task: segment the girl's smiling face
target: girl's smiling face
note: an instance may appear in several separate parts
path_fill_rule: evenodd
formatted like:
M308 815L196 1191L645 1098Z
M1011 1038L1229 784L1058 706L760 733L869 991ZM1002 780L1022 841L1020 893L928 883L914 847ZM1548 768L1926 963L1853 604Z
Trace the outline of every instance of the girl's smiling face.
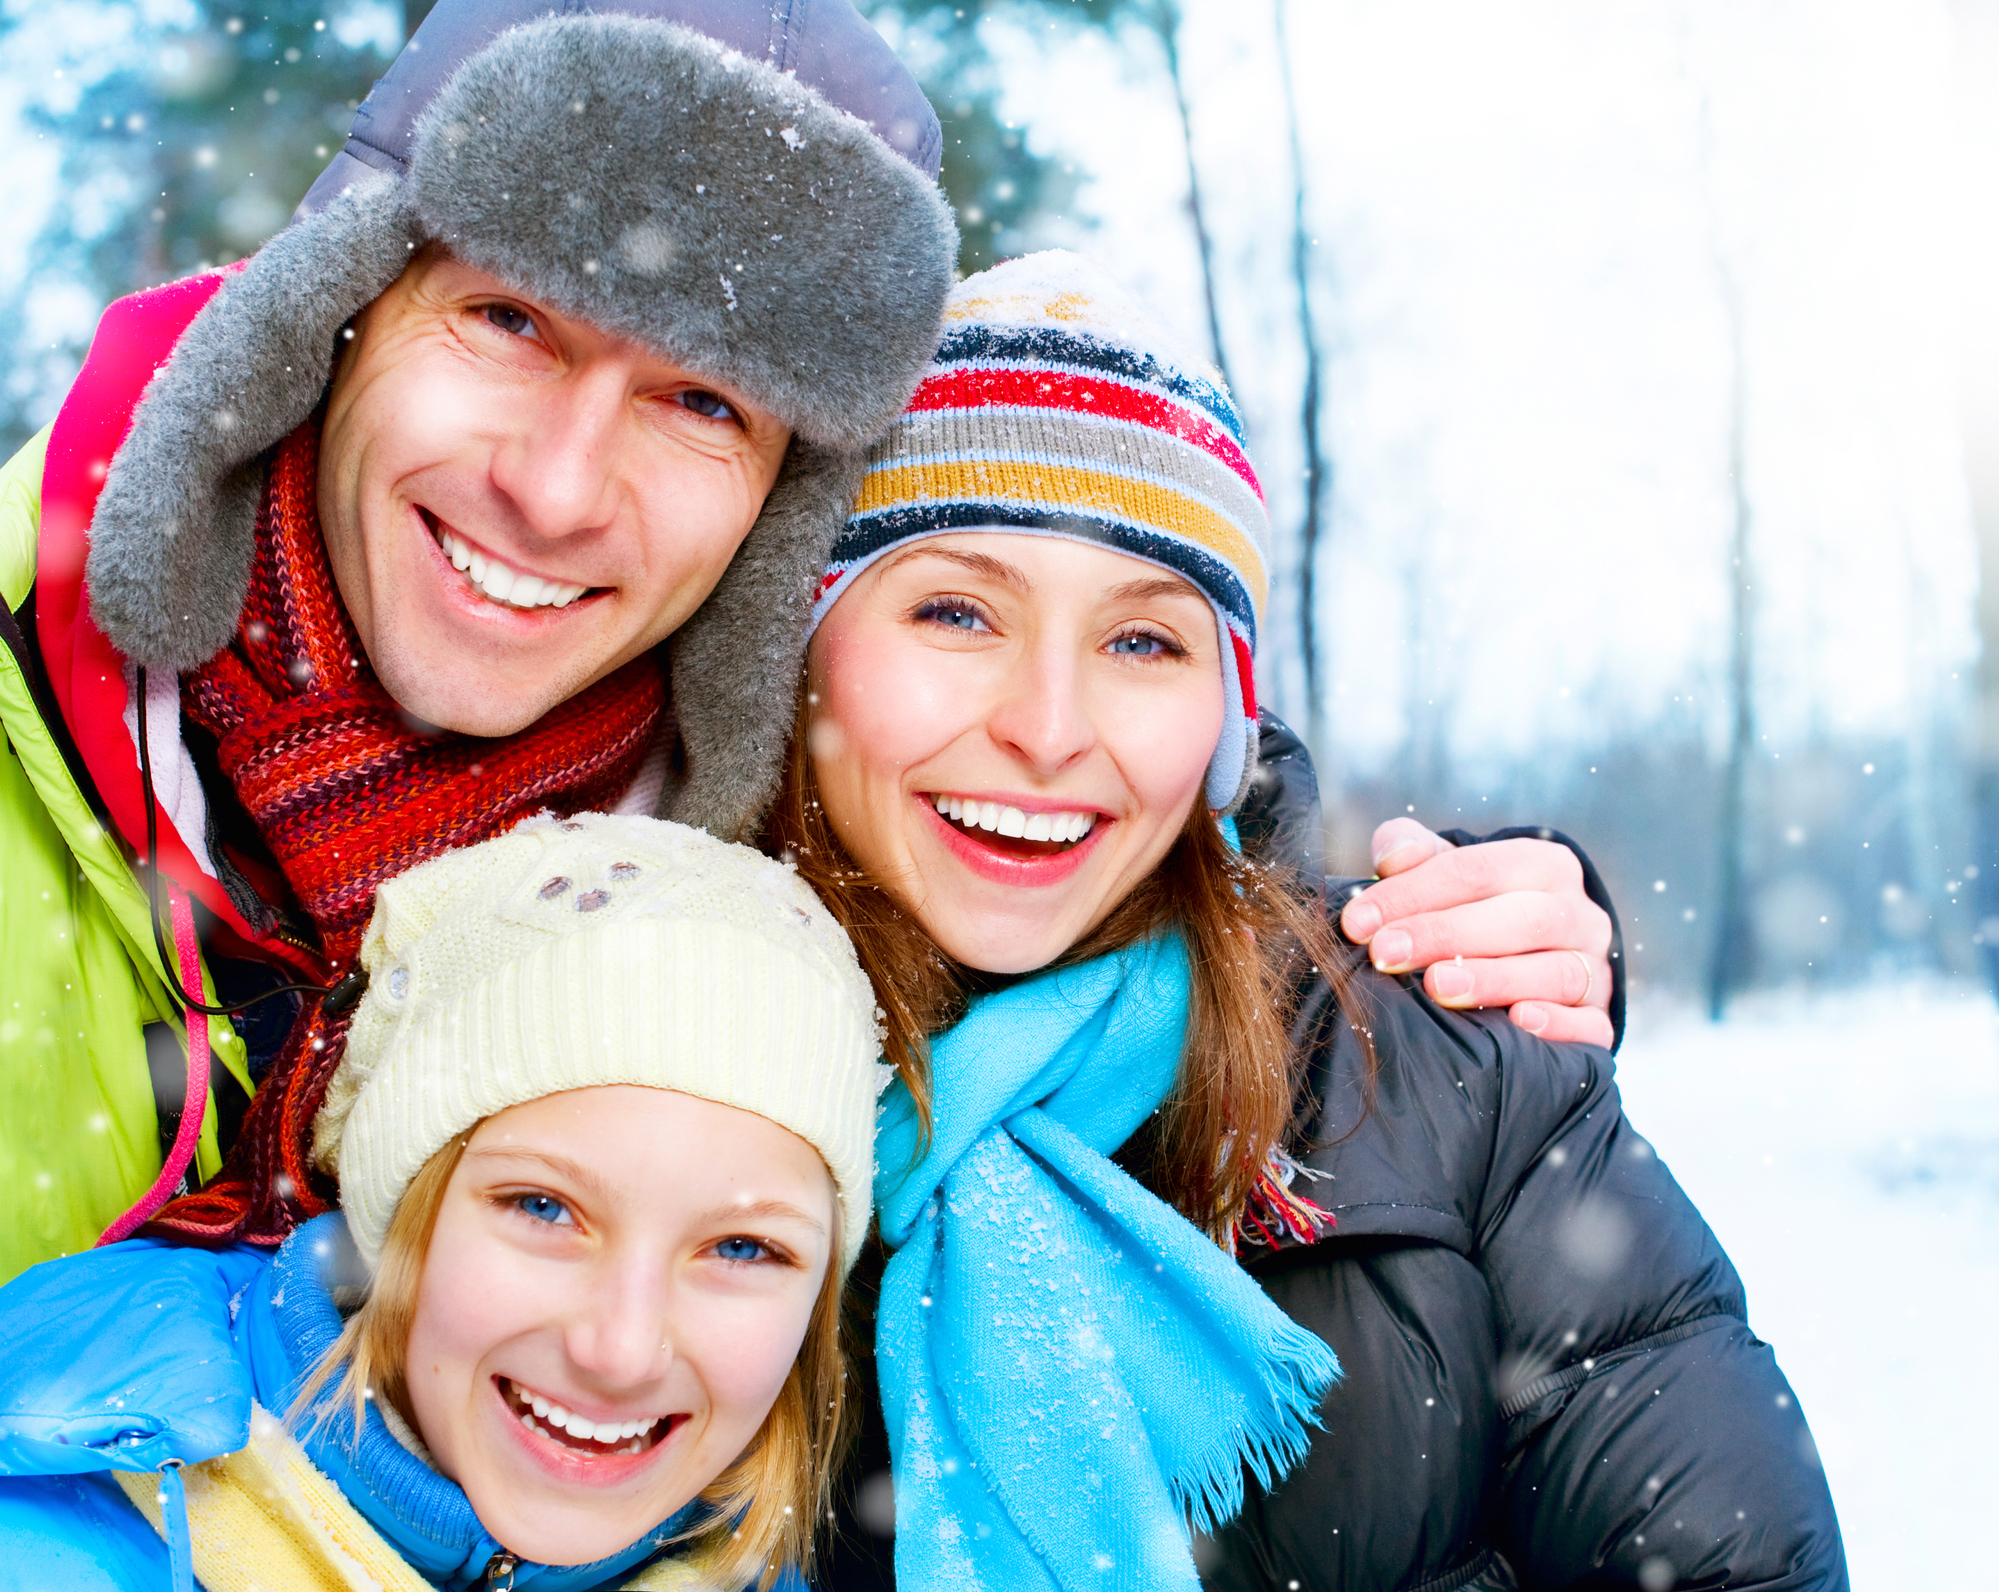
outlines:
M820 800L852 859L891 890L947 955L976 970L1014 974L1047 965L1097 926L1165 857L1202 792L1224 719L1218 625L1207 597L1166 569L1105 548L1050 536L980 532L927 538L865 570L825 617L808 652L812 763Z
M411 1414L440 1471L462 1486L484 1526L514 1555L546 1564L586 1564L624 1550L687 1504L751 1444L793 1368L832 1260L836 1221L835 1184L816 1149L757 1114L670 1091L605 1085L548 1096L493 1115L475 1130L443 1196L421 1277L405 1363Z

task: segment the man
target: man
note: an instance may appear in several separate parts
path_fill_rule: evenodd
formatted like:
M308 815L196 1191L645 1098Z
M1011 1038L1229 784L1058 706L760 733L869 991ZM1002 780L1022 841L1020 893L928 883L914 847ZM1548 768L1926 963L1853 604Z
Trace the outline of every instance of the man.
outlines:
M811 582L852 499L863 450L893 419L931 352L957 240L935 179L942 133L913 79L845 0L776 9L759 0L618 0L601 15L542 17L536 0L442 0L357 114L352 133L289 227L242 267L177 283L114 304L55 423L0 474L0 715L10 748L0 767L0 1163L16 1193L0 1223L0 1277L149 1219L185 1182L211 1180L163 1218L188 1237L273 1241L331 1198L300 1161L306 1123L342 1044L360 932L380 880L544 808L654 810L735 839L755 836L789 735ZM1465 953L1475 980L1454 1002L1538 999L1574 1037L1608 1039L1612 930L1566 851L1529 841L1450 854L1382 887L1380 954L1413 965ZM1424 831L1383 869L1444 849Z
M328 988L348 972L378 880L541 810L640 803L734 837L753 833L790 724L806 597L870 442L900 409L933 345L957 236L936 184L941 130L912 77L844 0L774 15L758 0L630 0L614 14L533 20L539 5L445 0L372 95L296 222L237 272L201 276L115 305L53 429L9 466L1 582L13 620L1 704L12 752L0 777L6 855L0 1153L25 1193L0 1224L0 1274L93 1241L160 1168L147 1032L169 1089L182 1068L171 1028L196 958L156 950L148 861L157 856L159 909L190 942L197 924L224 998L287 983ZM304 1083L344 1021L316 996L267 1002L206 1025L234 1088ZM265 1166L242 1192L280 1222L318 1200ZM197 1093L187 1117L204 1118L201 1174L219 1165L214 1126ZM656 649L677 630L668 680Z

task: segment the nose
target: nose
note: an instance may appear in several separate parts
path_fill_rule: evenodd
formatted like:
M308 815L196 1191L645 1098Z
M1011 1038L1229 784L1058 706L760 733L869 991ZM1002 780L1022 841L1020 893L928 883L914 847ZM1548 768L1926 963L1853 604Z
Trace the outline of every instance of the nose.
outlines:
M531 533L554 539L603 527L615 516L619 495L620 444L627 407L626 372L609 362L586 365L515 408L502 443L495 451L490 471L494 486L513 503Z
M987 732L998 745L1040 778L1053 777L1092 749L1098 741L1086 677L1073 648L1055 635L1029 637L1019 645L1011 668L1005 674L987 717Z
M671 1361L672 1289L662 1270L635 1257L606 1265L584 1293L564 1335L566 1354L586 1380L608 1390L632 1387L660 1375Z

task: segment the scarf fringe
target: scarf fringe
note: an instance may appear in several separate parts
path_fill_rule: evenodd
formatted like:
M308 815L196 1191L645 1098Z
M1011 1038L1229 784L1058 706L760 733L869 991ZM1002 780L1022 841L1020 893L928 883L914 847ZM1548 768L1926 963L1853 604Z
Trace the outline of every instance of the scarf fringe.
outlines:
M1264 1349L1272 1370L1281 1380L1267 1387L1272 1403L1267 1414L1235 1422L1226 1443L1211 1446L1199 1468L1166 1478L1175 1500L1195 1531L1209 1534L1235 1517L1243 1507L1245 1466L1265 1491L1276 1485L1309 1452L1312 1429L1323 1429L1318 1409L1325 1395L1344 1374L1333 1351L1311 1332L1287 1320L1275 1341Z
M1273 1249L1314 1244L1338 1226L1335 1215L1291 1187L1299 1176L1315 1182L1327 1176L1294 1160L1282 1147L1272 1147L1241 1215L1230 1232L1229 1253L1237 1255L1242 1244Z

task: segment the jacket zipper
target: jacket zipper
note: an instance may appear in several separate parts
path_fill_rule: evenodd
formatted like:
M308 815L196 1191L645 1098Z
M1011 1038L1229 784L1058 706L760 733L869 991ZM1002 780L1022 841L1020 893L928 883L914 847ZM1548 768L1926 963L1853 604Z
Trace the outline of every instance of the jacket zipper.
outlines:
M491 1558L486 1571L485 1580L489 1592L511 1592L518 1561L511 1553L503 1551Z

